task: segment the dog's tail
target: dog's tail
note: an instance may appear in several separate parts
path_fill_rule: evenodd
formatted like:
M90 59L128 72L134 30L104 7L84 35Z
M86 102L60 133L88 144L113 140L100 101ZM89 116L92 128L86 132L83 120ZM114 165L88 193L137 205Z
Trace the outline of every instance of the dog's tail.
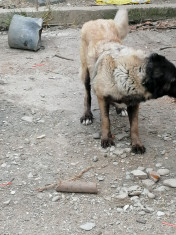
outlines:
M120 39L123 40L126 36L128 32L128 14L127 10L123 9L120 9L116 14L114 20L117 26L117 27L119 34Z

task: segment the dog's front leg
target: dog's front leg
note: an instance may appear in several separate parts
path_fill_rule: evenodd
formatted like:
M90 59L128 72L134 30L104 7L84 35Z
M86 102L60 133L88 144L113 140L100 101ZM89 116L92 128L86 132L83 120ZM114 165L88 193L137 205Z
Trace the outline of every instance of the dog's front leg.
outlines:
M142 154L145 152L145 148L141 143L141 142L139 138L138 127L138 116L139 108L139 104L134 106L129 106L127 107L128 117L129 115L130 129L131 140L132 148L132 152Z
M98 101L100 110L101 118L102 131L101 144L102 147L105 148L109 146L114 145L113 138L112 140L112 135L110 130L110 126L109 111L109 105L108 101L104 98L99 98L98 96Z

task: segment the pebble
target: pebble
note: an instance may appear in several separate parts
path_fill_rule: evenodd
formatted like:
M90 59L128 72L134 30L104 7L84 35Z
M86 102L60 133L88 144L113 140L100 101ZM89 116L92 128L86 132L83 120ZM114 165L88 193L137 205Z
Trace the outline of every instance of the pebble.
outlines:
M0 165L2 166L0 167L4 168L8 165L5 163L4 163Z
M118 213L120 213L124 210L122 208L118 208L116 209Z
M160 176L157 172L153 171L152 170L149 174L150 180L151 178L154 182L158 182L160 178Z
M158 174L162 176L167 175L171 172L167 169L159 169L157 172Z
M162 156L163 155L166 153L166 150L164 150L160 152Z
M143 171L145 170L145 167L140 167L140 166L136 169Z
M142 192L142 188L139 186L137 185L135 185L128 188L128 195L131 196L139 196Z
M91 230L95 227L95 223L89 222L86 223L80 226L80 228L86 231L90 231Z
M162 164L160 163L158 163L155 165L157 168L162 167Z
M164 192L168 190L169 188L165 186L161 186L153 190L156 192Z
M153 172L153 168L146 168L146 173L149 174L152 170Z
M122 149L115 149L116 150L112 153L115 155L120 156L124 153L124 150Z
M14 191L9 192L13 195L17 192L15 191Z
M166 186L173 187L171 188L176 188L176 178L174 179L175 178L171 179L167 179L163 181L163 184Z
M157 213L157 217L158 215L160 217L165 215L165 213L161 211L158 211Z
M127 210L129 207L129 205L125 205L123 208L123 211L127 211Z
M144 224L146 224L146 220L142 219L136 219L136 222Z
M93 157L93 162L97 162L98 161L98 157L96 156Z
M5 205L9 205L11 200L10 199L8 200L2 203Z
M59 200L60 198L60 196L58 194L56 197L55 195L52 199L52 202L55 202Z
M33 178L33 174L31 172L28 174L28 178Z
M94 139L100 139L101 137L100 133L94 133L93 136Z
M131 148L125 148L124 151L126 153L130 153L131 152Z
M116 135L116 139L120 141L121 140L127 137L129 137L129 134L127 133L124 133Z
M124 153L121 155L120 156L122 159L127 157L127 155L128 154Z
M155 195L154 194L149 192L148 195L147 193L148 198L153 199L155 198Z
M146 173L142 171L137 169L138 170L134 170L131 172L134 176L139 178L140 179L146 179L148 177Z
M32 123L33 121L33 117L29 116L23 116L21 119L21 120Z
M142 180L142 182L143 186L150 190L151 190L153 186L155 183L150 179L144 179L146 180Z
M96 178L100 181L104 181L104 176L99 176Z

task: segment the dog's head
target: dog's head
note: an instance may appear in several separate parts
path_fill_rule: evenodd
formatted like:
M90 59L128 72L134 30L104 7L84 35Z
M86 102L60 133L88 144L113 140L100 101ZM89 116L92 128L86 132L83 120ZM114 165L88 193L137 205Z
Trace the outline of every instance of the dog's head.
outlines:
M143 84L146 88L152 95L153 98L158 98L167 95L172 97L176 97L176 67L169 61L163 56L162 56L155 53L153 54L152 54L147 58L146 69L145 77L143 81Z

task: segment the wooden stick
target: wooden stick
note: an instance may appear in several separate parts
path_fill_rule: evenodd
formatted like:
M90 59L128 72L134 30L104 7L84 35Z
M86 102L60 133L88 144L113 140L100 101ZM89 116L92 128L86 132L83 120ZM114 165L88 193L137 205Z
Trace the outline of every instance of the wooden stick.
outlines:
M81 172L77 175L67 181L73 181L77 180L77 179L82 177L82 175L91 169L95 167L91 166L92 167L89 167Z
M56 54L55 56L59 58L67 60L74 61L74 60L60 55Z
M59 182L61 183L57 186L56 191L61 192L80 193L93 193L97 194L98 192L96 183L92 182L88 182L74 181L65 181L63 182Z
M160 48L160 50L163 50L172 48L176 48L176 46L168 46L166 47Z

